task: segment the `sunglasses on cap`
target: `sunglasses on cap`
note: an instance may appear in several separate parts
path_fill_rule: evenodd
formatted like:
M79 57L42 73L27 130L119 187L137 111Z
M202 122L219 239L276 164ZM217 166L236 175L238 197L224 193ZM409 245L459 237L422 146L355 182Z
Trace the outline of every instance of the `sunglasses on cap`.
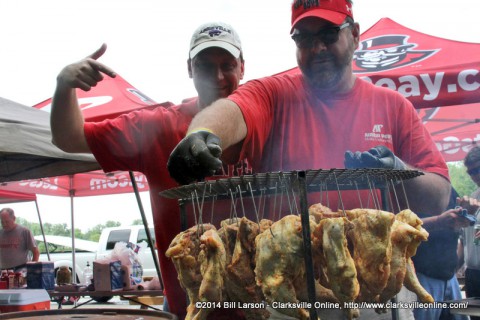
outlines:
M468 168L467 173L471 176L476 175L480 173L480 167L475 167L477 168L469 169Z
M339 37L339 31L351 25L348 21L339 26L334 26L325 28L318 32L314 34L310 33L302 33L297 30L295 30L291 36L295 43L297 47L302 49L307 48L311 48L315 45L316 41L320 41L326 45L332 44L338 41Z

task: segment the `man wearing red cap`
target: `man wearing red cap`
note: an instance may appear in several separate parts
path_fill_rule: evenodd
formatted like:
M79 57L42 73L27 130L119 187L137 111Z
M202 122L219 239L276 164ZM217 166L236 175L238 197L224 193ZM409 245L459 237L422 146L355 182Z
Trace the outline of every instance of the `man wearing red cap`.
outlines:
M227 98L219 100L195 116L189 128L189 133L174 150L168 162L169 172L179 183L189 183L209 175L222 164L220 157L223 150L233 146L242 148L237 159L247 157L255 172L268 172L315 169L320 168L353 168L368 167L422 171L423 175L405 182L404 187L408 206L405 202L400 205L427 215L435 215L444 211L448 203L451 188L446 164L410 102L398 93L389 89L376 86L355 76L352 71L352 57L359 43L360 32L359 25L354 20L351 0L295 0L292 5L291 36L297 48L296 54L298 66L301 72L289 72L248 82ZM345 209L360 207L357 192L342 192L342 204ZM335 210L340 207L330 195L330 206Z
M218 98L226 97L237 88L244 74L244 61L240 39L237 33L230 25L220 22L211 22L199 26L192 35L187 63L189 76L193 81L198 97L184 100L182 104L168 108L160 107L150 110L135 111L112 120L95 123L85 123L78 105L75 89L88 90L102 80L104 75L115 77L115 71L96 60L103 55L106 49L104 45L85 59L67 66L61 71L57 78L57 85L52 104L51 124L54 143L66 152L91 152L106 172L121 170L139 171L146 175L149 185L155 231L156 243L159 253L160 267L170 311L181 319L185 317L187 305L185 292L180 286L173 263L164 254L173 239L181 230L178 200L159 197L159 192L178 186L169 176L166 165L170 152L186 133L188 125L195 114ZM242 174L242 170L249 170L248 165L242 162L235 167L231 166L220 172Z

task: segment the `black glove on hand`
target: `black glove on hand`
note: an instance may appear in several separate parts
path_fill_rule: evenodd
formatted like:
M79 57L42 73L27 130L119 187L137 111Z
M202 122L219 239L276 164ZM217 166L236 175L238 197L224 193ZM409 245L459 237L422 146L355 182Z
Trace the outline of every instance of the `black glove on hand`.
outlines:
M404 170L408 168L403 161L394 155L394 154L391 150L384 146L376 146L368 151L362 152L358 151L354 153L350 151L345 151L345 156L344 163L346 168L374 168L391 169Z
M222 151L220 145L220 141L219 137L212 133L207 131L198 131L189 134L177 145L170 155L167 165L171 177L180 184L188 184L205 178L214 174L222 165L220 158Z

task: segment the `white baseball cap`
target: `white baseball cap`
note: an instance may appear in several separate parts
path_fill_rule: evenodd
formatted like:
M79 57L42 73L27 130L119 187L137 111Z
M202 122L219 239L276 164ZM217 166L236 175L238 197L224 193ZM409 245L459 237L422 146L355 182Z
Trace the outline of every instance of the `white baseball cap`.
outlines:
M218 47L226 50L236 58L240 57L241 47L241 41L236 31L228 24L220 22L212 22L201 25L192 35L190 46L190 58L194 58L201 51L211 47Z

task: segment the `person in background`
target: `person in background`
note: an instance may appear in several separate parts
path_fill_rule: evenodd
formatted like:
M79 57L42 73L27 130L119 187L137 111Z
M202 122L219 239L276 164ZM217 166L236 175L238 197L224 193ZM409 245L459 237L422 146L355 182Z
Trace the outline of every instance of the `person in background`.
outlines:
M467 298L476 297L480 297L480 229L475 229L475 225L463 229L460 238L458 249L458 266L461 267L465 262L465 292ZM477 221L476 225L480 224L480 211L478 207L480 203L480 146L474 146L467 154L464 160L464 164L470 177L478 187L469 197L465 196L460 199L463 206L470 206L469 213L475 215ZM471 320L480 320L480 317L471 316Z
M57 77L57 85L52 104L51 123L54 144L64 151L93 153L105 172L127 170L138 171L145 174L149 184L153 217L161 271L169 310L181 319L185 317L187 304L186 295L179 283L173 263L164 255L174 237L181 231L179 206L177 199L169 199L159 196L159 192L178 186L170 177L166 166L169 155L177 143L185 136L189 124L194 115L219 98L226 97L237 89L244 74L244 61L241 42L237 32L230 25L220 22L211 22L199 26L192 35L187 63L188 73L194 85L199 97L184 100L182 104L168 108L158 107L152 110L135 111L112 120L108 120L98 123L85 123L78 105L75 89L88 90L102 80L104 75L114 77L116 72L96 60L102 56L106 49L105 45L83 60L65 67ZM249 168L245 162L221 170L221 175L242 174Z
M451 189L447 166L427 130L423 125L411 103L400 94L390 89L378 87L355 76L352 71L352 57L359 43L360 27L354 20L351 0L306 1L296 0L292 2L291 35L296 47L297 64L301 72L288 72L247 82L227 98L218 100L195 116L189 128L189 133L174 149L168 162L168 168L172 177L180 184L190 183L210 175L222 165L222 151L231 152L232 147L239 149L236 159L247 158L255 173L327 168L373 168L415 170L423 172L421 176L405 181L406 198L412 211L430 216L438 215L446 209ZM345 209L360 207L357 192L342 192L342 203ZM328 194L330 206L334 211L340 207L333 191ZM361 310L361 317L372 320L373 316ZM369 196L364 192L361 196L365 199Z
M433 299L437 302L462 299L460 287L456 276L457 262L457 246L461 229L470 225L471 221L461 214L463 209L459 201L457 192L452 188L451 195L447 211L435 216L427 216L419 215L423 222L423 226L429 233L428 241L422 242L418 248L416 253L412 258L419 281L426 291L432 295ZM416 308L413 312L416 320L468 320L468 316L463 315L451 314L450 309L432 308ZM401 292L397 298L400 301L413 300L417 300L415 294L404 291Z
M14 211L10 208L4 208L0 210L0 216L2 228L0 231L0 269L12 269L16 272L25 268L28 261L38 261L40 253L31 231L27 228L17 224ZM33 253L33 256L30 258Z

